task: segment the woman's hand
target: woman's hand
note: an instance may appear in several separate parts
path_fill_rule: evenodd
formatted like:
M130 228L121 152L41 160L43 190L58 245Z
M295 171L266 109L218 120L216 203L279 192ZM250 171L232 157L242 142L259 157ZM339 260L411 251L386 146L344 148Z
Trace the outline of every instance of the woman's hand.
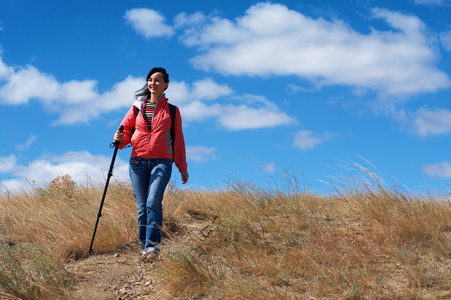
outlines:
M181 171L182 183L184 184L188 181L189 175L187 171L183 171L182 173Z
M119 132L119 130L115 133L114 137L114 141L118 141L119 143L119 144L123 142L124 137L124 133Z

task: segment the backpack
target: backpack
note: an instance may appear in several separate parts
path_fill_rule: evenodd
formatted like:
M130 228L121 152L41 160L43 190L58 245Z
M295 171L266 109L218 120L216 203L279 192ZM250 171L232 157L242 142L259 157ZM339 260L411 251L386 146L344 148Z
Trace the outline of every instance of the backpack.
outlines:
M174 149L175 133L175 129L174 127L176 115L176 106L169 103L168 103L171 119L171 132L170 132L172 143L172 152L174 158ZM135 120L139 112L139 108L134 106ZM135 130L135 127L134 127L132 128L131 129L131 135L132 137Z

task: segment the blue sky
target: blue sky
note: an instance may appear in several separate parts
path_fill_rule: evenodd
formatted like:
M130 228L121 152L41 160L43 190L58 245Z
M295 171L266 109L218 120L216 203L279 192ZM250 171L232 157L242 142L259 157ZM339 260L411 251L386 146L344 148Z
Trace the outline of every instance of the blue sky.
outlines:
M134 92L143 86L146 74L154 66L164 66L170 75L170 84L166 94L170 102L178 106L182 114L190 179L186 187L224 187L233 176L265 186L285 168L304 178L313 192L329 191L331 187L323 182L341 173L339 165L343 162L356 162L366 166L373 165L390 187L394 183L414 192L448 191L451 174L450 136L451 130L451 0L365 1L281 1L275 2L206 0L140 1L95 1L5 0L0 2L0 106L1 112L0 187L3 192L29 189L32 184L43 186L58 176L69 174L79 185L104 184L113 151L109 147L114 133L133 101ZM120 180L128 180L129 149L119 151L113 175ZM178 170L174 169L173 180L181 187Z

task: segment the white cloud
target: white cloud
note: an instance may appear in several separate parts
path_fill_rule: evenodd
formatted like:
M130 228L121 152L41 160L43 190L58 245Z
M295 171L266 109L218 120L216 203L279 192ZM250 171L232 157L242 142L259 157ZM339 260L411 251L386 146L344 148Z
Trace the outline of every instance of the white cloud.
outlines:
M204 121L215 118L219 126L229 130L258 129L292 124L296 122L295 118L290 116L283 112L275 105L262 96L253 95L235 96L230 100L242 102L246 104L236 104L214 103L208 104L196 99L194 91L190 101L180 105L183 119L187 121ZM188 89L184 83L178 86L182 90ZM189 94L185 94L186 98Z
M231 88L224 84L220 85L214 82L212 79L208 78L194 83L193 86L194 87L193 94L196 98L200 99L211 100L215 99L219 97L231 94L233 92Z
M222 112L222 106L216 103L211 105L208 105L200 101L192 101L192 102L181 107L182 115L183 119L189 121L203 121L220 116Z
M226 105L222 107L222 112L220 116L218 116L218 121L221 126L229 130L256 129L273 127L283 125L288 125L296 122L295 119L278 110L271 110L266 106L258 108L252 107L245 105Z
M192 14L189 15L184 12L183 12L179 14L174 18L174 27L177 28L189 26L189 27L201 25L201 24L205 23L205 22L207 18L204 14L200 12L196 12Z
M94 86L87 84L83 86L87 87L74 92L79 94L78 101L72 102L58 102L58 106L54 106L51 110L55 110L60 114L60 118L55 122L59 124L63 124L86 123L104 113L111 111L122 109L129 109L134 100L134 92L142 86L145 80L141 78L136 78L129 76L122 81L115 84L112 89L101 94L97 93ZM68 108L72 112L69 114L63 114ZM65 100L65 95L61 96L60 100ZM81 84L78 86L82 87L83 85Z
M80 152L68 152L61 155L54 155L42 157L30 162L26 165L19 164L16 157L13 154L8 157L0 157L0 172L11 174L14 178L0 182L0 190L4 191L9 190L17 191L26 190L31 187L29 183L34 182L38 185L48 184L56 177L68 174L78 185L85 185L90 178L94 184L105 182L110 163L112 158L101 155L94 155L86 151ZM128 163L117 158L115 164L114 173L114 177L123 180L128 180Z
M451 5L451 0L414 0L414 3L418 5L436 6L447 6Z
M39 100L48 111L56 113L60 116L54 123L68 125L80 123L86 123L104 113L121 109L129 109L134 99L134 92L144 85L144 79L130 76L114 85L111 90L102 93L98 93L97 86L98 82L94 80L59 82L50 74L44 73L32 66L15 69L0 63L0 69L4 70L5 83L0 88L0 103L4 105L16 105L25 104L32 99ZM234 91L227 84L218 84L209 77L195 82L190 85L183 81L172 81L167 92L168 97L172 103L182 107L184 121L204 121L216 117L219 125L229 130L252 129L271 127L293 123L295 120L279 110L276 106L262 96L252 95L234 96L233 100L243 102L247 105L235 105L214 103L207 105L203 101L212 102L222 97L233 95ZM23 87L23 82L30 83ZM70 114L65 113L70 110Z
M115 84L111 90L107 91L102 94L97 91L97 81L93 80L80 81L74 80L62 83L58 82L53 75L44 73L33 66L15 68L5 65L2 61L0 56L0 77L4 82L0 87L0 104L7 105L19 105L28 103L31 99L35 99L42 103L45 109L60 115L56 123L61 124L65 124L86 123L103 113L117 109L128 108L133 101L134 91L143 85L144 79L134 78L130 75L123 81ZM70 110L70 114L65 113Z
M101 94L97 92L93 81L77 82L77 84L72 83L71 89L78 86L80 89L72 91L76 94L71 96L64 94L69 88L62 89L62 93L60 97L53 100L52 104L46 106L49 110L54 111L60 114L59 119L55 122L58 124L65 124L86 123L104 113L115 110L124 108L128 109L134 101L134 93L139 87L143 85L144 79L129 76L121 82L115 84L112 89ZM64 114L68 110L72 112L69 114ZM66 101L68 96L72 99Z
M175 105L183 105L184 103L188 103L193 101L192 97L190 92L192 88L184 81L179 81L177 82L171 81L168 89L165 93L169 100L169 101Z
M16 192L27 191L31 189L33 185L40 187L44 187L57 177L68 174L79 186L86 186L87 183L97 185L104 185L106 181L108 170L111 162L111 158L103 155L95 155L85 151L67 152L60 155L46 155L29 162L25 165L20 163L15 155L11 155L4 157L0 156L0 173L8 174L12 177L0 182L0 192ZM203 162L215 158L216 147L194 146L187 146L187 156L189 160L197 162ZM129 169L128 162L116 157L113 176L111 180L117 179L121 181L129 181Z
M440 39L443 46L447 51L451 51L451 30L445 32L442 32L440 35Z
M174 34L172 27L165 24L165 18L155 10L144 8L135 9L127 10L124 17L127 21L137 32L147 38L158 37L170 36Z
M333 138L333 134L327 132L322 134L316 133L310 130L302 130L297 132L294 141L293 146L299 148L303 151L310 150L319 145Z
M100 185L105 184L108 170L111 162L111 158L103 155L94 155L84 150L79 152L67 152L60 155L45 155L30 162L25 165L21 164L15 155L11 155L6 157L0 157L0 173L10 174L12 178L4 180L0 182L0 192L10 191L11 192L18 192L31 189L33 183L38 187L47 185L56 177L68 174L79 186L86 186L87 182L91 184ZM215 157L216 147L194 146L187 146L187 158L192 161L199 162L209 161ZM128 162L124 161L117 157L115 163L113 177L122 181L129 179Z
M206 100L210 102L219 98L233 94L234 92L231 88L226 85L217 84L211 79L206 79L194 82L191 86L184 82L171 83L167 93L172 103L180 105L183 119L187 121L203 121L216 118L219 126L231 130L255 129L272 127L291 124L297 122L294 118L279 110L276 105L269 101L264 96L250 95L234 96L228 100L243 102L246 103L242 105L218 103L205 104L202 100Z
M264 171L270 175L271 175L275 174L276 171L275 166L276 166L274 162L272 163L262 163L264 170Z
M370 34L361 34L340 20L313 19L279 4L261 3L250 7L243 16L234 20L213 17L206 23L195 30L187 29L181 39L187 46L198 47L201 54L192 59L192 63L198 68L208 71L216 71L224 74L258 76L277 75L281 76L294 75L327 85L347 85L357 88L365 88L392 95L406 95L437 90L450 86L450 81L446 73L433 66L437 56L433 47L428 45L424 22L414 16L409 16L382 9L373 9L374 18L383 19L396 30L388 31L379 31L372 29Z
M210 78L206 78L208 79L199 80L190 85L183 81L177 82L171 82L168 89L166 93L168 98L173 103L177 105L182 105L191 102L195 100L212 100L216 99L220 97L229 95L233 93L233 91L228 85L224 84L219 84L215 82Z
M0 55L0 80L7 80L14 71L12 67L7 66L2 60L2 58ZM0 53L1 55L1 50Z
M421 108L412 114L411 121L412 127L415 133L423 137L433 135L437 135L451 133L451 113L448 109L440 108L426 109L428 108Z
M95 92L96 86L98 82L94 80L88 80L80 82L80 81L73 80L62 84L61 83L59 89L61 90L60 94L65 98L65 103L69 104L73 104L90 103L91 105L92 100L97 98L99 94Z
M37 140L37 136L33 135L31 135L29 139L23 144L18 145L17 148L17 149L22 150L27 149Z
M15 164L16 166L17 159L15 155L10 155L7 157L1 157L0 155L0 173L7 173L11 172L14 168Z
M203 162L212 159L215 155L216 149L215 147L195 146L188 146L186 147L187 155L187 159L190 160L197 162Z
M422 172L432 177L437 178L451 178L451 163L449 162L443 162L441 163L424 165L422 168Z
M50 101L58 97L58 93L60 85L53 76L44 73L32 66L28 66L25 68L20 68L16 71L9 67L4 78L8 81L0 89L1 102L4 104L12 104L16 105L26 103L32 98L39 98L46 102Z
M9 180L4 180L0 182L0 193L4 193L8 192L13 193L25 191L31 189L31 183L25 180L13 179L7 179Z

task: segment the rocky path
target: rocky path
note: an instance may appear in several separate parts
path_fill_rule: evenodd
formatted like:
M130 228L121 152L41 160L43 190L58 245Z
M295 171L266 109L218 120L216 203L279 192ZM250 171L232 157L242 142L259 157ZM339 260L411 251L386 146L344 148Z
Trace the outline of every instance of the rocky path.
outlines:
M165 259L165 251L161 252L159 260L152 262L135 262L139 256L140 248L138 242L131 242L130 244L112 252L98 255L94 254L87 258L73 262L67 265L67 268L75 274L75 286L72 294L76 300L107 299L155 299L156 296L161 298L164 293L156 290L155 279L153 275L152 269L157 269L160 265L161 261ZM181 243L188 243L191 238L199 239L205 225L205 221L196 216L182 224L174 221L166 221L165 228L177 237L177 241Z
M72 294L76 300L107 299L155 299L155 295L161 297L162 293L157 292L152 270L158 268L165 255L164 251L161 252L160 259L154 262L135 262L139 256L140 248L137 242L131 242L130 244L110 253L100 254L94 254L87 258L73 262L67 265L67 268L75 274L75 286ZM179 242L186 242L192 238L199 238L200 233L205 224L202 220L195 218L183 224L179 224L174 222L165 226L178 237Z
M99 255L92 254L89 258L73 262L66 267L75 274L75 285L73 293L74 298L82 300L93 299L145 299L151 295L153 290L153 281L149 271L159 262L145 263L139 263L135 261L139 254L140 248L135 242L116 251Z

